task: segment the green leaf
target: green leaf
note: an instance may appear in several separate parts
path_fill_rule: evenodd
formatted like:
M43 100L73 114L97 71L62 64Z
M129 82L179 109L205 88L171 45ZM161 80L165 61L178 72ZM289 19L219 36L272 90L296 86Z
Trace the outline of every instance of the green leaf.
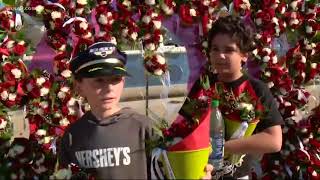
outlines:
M200 80L202 87L206 90L210 89L210 81L208 75L203 75L205 76L200 76Z
M2 2L7 5L11 5L14 6L15 4L15 0L0 0L0 4Z

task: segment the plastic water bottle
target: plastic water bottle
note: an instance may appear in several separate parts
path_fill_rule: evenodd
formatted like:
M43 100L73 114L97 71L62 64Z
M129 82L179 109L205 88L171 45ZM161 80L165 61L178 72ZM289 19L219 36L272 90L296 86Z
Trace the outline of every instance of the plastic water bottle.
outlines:
M209 163L214 165L216 171L222 170L223 166L224 150L224 144L225 130L224 121L221 113L218 107L219 107L219 101L217 100L213 100L211 104L211 109L210 130L210 134L211 140L212 152L209 158Z

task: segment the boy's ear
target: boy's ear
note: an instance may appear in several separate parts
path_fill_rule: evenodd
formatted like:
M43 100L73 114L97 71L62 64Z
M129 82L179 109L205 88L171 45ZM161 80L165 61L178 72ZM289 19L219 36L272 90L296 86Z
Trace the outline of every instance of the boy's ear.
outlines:
M243 55L242 53L242 57L241 61L245 63L248 59L249 54L248 53L244 53Z

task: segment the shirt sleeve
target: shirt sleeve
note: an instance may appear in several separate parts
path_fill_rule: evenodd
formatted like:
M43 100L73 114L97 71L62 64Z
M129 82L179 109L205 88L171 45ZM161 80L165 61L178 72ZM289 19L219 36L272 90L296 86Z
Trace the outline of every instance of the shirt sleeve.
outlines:
M61 138L60 145L60 150L58 152L58 157L59 165L62 166L66 166L71 163L68 151L68 148L67 148L69 144L70 144L69 139L70 134L69 133L65 133L63 137Z
M259 99L264 107L265 113L260 120L256 128L256 131L263 131L263 130L273 126L279 125L283 125L284 124L283 119L279 111L278 110L276 102L271 92L267 86L262 81L256 80L255 81L251 81L253 82L253 86L258 97L262 97Z

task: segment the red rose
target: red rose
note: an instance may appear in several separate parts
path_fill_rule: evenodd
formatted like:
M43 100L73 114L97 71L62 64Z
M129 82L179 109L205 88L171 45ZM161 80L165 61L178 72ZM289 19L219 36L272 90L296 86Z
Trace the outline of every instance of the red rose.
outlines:
M26 49L27 48L23 45L17 44L18 45L14 46L13 51L16 55L21 56L25 53Z

